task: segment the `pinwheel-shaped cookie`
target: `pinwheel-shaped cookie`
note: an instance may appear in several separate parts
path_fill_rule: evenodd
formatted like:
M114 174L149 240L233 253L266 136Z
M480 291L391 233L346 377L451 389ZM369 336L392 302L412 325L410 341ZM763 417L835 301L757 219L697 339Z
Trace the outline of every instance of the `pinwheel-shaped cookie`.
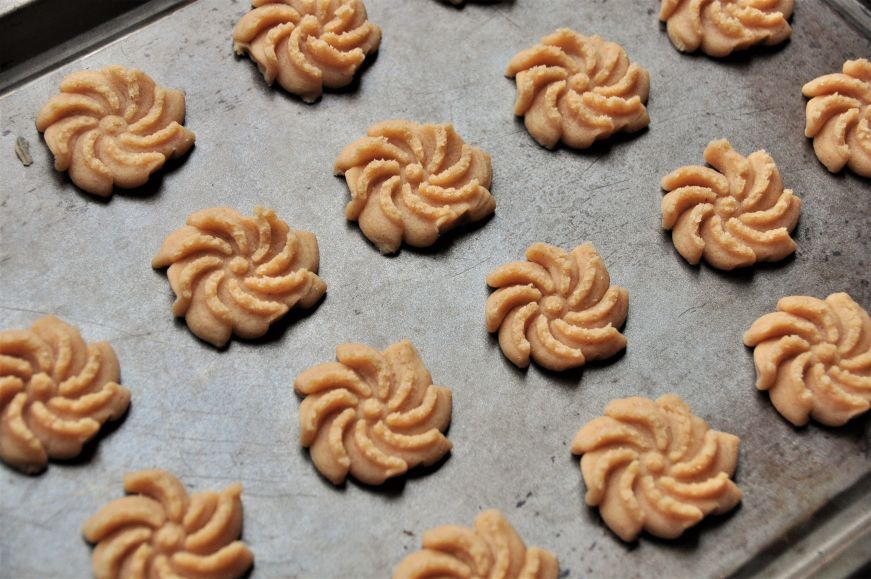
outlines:
M305 102L313 102L321 96L324 88L335 89L348 85L367 56L378 49L381 38L381 29L368 21L366 10L362 0L252 0L253 9L238 22L233 33L234 49L237 54L248 54L258 65L269 86L276 80L286 90L301 97Z
M497 289L488 298L484 309L488 332L499 332L499 343L504 354L518 367L524 368L529 365L530 355L540 366L557 371L582 366L586 361L608 358L626 347L626 339L618 330L626 319L628 308L628 292L623 288L610 285L610 276L604 263L592 244L586 242L568 253L558 247L536 242L526 252L527 262L512 262L499 267L487 276L487 284Z
M871 63L866 59L846 61L842 72L822 76L804 85L803 94L811 100L807 103L805 136L812 138L816 155L829 171L838 172L846 165L857 174L871 178Z
M779 172L773 160L766 151L756 151L746 158L735 152L727 140L715 140L708 145L704 153L705 161L713 167L687 166L679 168L662 179L661 186L667 193L662 200L662 223L664 228L672 231L672 240L679 253L691 264L698 264L702 256L712 266L724 270L750 266L757 262L781 260L794 252L797 246L790 235L799 218L801 203L791 190L784 188Z
M169 578L230 579L242 577L253 563L254 556L245 544L238 540L243 525L242 486L236 482L221 492L205 491L189 496L181 482L174 475L162 470L147 470L128 474L124 477L124 489L132 495L111 501L83 524L82 531L87 541L96 544L92 558L93 573L97 579L141 579L161 577Z
M70 178L78 187L93 194L110 197L114 186L132 188L144 185L151 174L164 166L166 160L184 155L194 143L195 135L183 126L185 115L185 96L181 91L161 87L140 70L110 66L100 71L79 71L68 75L60 82L61 93L51 98L38 115L36 124L55 158L55 168L59 171L69 171Z
M375 486L418 465L432 465L448 453L453 445L443 434L450 422L452 406L451 390L434 385L417 352L410 342L402 341L391 346L382 353L361 344L345 344L337 347L337 362L322 363L309 369L298 376L294 385L296 392L304 398L299 411L302 446L309 448L312 461L320 473L334 484L342 484L349 472L359 481Z
M213 208L201 210L190 215L185 226L169 235L152 261L153 268L169 267L168 278L177 298L173 305L173 314L184 317L190 330L200 338L218 347L224 346L233 332L241 338L252 339L264 335L271 324L283 316L293 307L310 308L318 302L326 291L326 284L318 277L319 255L317 240L313 233L291 229L270 209L255 207L253 219L228 208Z
M554 553L537 547L527 548L522 539L502 514L496 510L487 510L476 516L474 529L453 525L446 525L429 530L423 536L422 549L406 557L394 570L393 579L421 579L439 577L452 578L501 579L556 579L559 575L559 563Z
M635 132L649 125L649 117L645 106L649 90L649 75L647 71L629 60L623 48L616 43L608 42L597 36L586 37L568 29L562 28L541 39L540 43L519 53L511 59L505 75L516 79L517 91L515 115L524 117L526 127L536 141L547 148L553 148L560 140L569 147L581 149L589 147L595 140L607 138L620 131Z
M779 44L789 38L791 30L788 20L793 12L794 0L662 0L659 19L667 24L668 35L673 45L681 52L693 52L700 49L711 57L724 57L737 50L741 50L760 44L771 46Z
M465 222L480 221L494 212L495 202L489 191L492 174L490 156L478 148L465 144L450 124L436 125L421 125L408 121L392 120L376 124L368 129L368 135L349 144L341 153L335 163L335 174L345 176L352 198L346 208L346 218L358 222L363 233L383 254L396 252L403 241L415 247L431 246L442 233Z
M871 318L847 293L835 293L823 300L804 296L785 297L778 302L777 311L761 316L744 335L744 345L755 347L754 358L757 374L757 389L769 391L771 401L779 412L795 426L805 425L811 416L817 421L830 426L839 426L871 408Z
M586 501L589 506L598 506L605 522L623 541L634 541L643 530L661 538L676 538L710 513L719 514L729 511L740 502L742 493L732 480L738 459L739 440L736 436L710 429L703 420L693 415L689 407L676 395L665 395L654 401L639 396L612 401L605 409L605 415L594 419L581 428L575 436L571 449L573 454L581 454L580 468L587 488Z
M85 343L76 329L50 315L37 320L30 329L0 331L0 459L23 472L35 473L44 469L49 459L68 459L80 454L83 444L95 437L104 423L121 417L129 406L130 392L118 384L120 371L115 353L107 342Z

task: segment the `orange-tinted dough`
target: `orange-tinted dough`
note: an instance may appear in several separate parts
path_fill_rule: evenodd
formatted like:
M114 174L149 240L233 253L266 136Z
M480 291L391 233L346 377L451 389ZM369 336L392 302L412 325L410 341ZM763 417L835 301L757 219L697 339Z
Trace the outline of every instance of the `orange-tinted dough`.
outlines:
M420 579L442 577L493 579L556 579L559 575L559 563L555 555L549 551L537 547L527 548L521 538L503 515L498 510L489 510L477 515L473 529L454 525L446 525L429 530L423 536L422 549L406 557L394 570L393 579Z
M817 421L830 426L841 426L852 418L865 412L871 407L871 318L847 293L835 293L822 300L813 297L797 296L782 298L777 305L777 311L761 316L744 335L744 345L755 347L754 358L757 374L757 389L769 391L771 401L779 412L795 426L805 425L811 416Z
M223 346L233 333L242 338L251 339L264 335L271 324L295 307L307 309L317 304L326 291L326 284L316 275L319 267L319 249L314 233L292 229L271 210L257 206L254 217L245 217L230 208L211 208L198 211L188 216L187 225L169 235L152 261L153 268L168 268L168 278L177 298L173 306L173 315L184 316L189 329L200 338L218 347Z
M501 266L488 275L487 284L497 289L488 298L484 309L488 332L499 332L499 343L504 354L518 367L527 367L531 356L540 366L557 371L582 366L588 360L609 358L626 347L626 339L618 330L626 319L628 308L628 292L623 288L610 285L610 277L603 261L590 242L579 246L570 253L551 245L536 242L526 252L527 262L512 262Z
M76 329L53 316L47 316L36 321L30 329L0 331L0 459L25 473L35 473L44 469L49 459L67 459L77 456L85 443L95 437L104 423L121 417L127 410L130 400L130 392L119 384L120 369L114 351L107 342L85 343Z
M132 188L144 185L152 173L162 167L166 160L184 155L194 143L195 135L183 126L185 115L185 95L180 91L161 87L140 70L111 66L99 71L80 71L69 74L60 82L61 93L53 97L38 114L36 125L55 157L55 169L69 172L70 179L83 190L101 196L111 196L114 187Z
M715 268L726 270L749 266L761 261L778 261L795 252L796 246L790 234L798 222L801 202L790 189L784 189L779 172L773 160L766 151L756 151L746 158L735 152L727 140L716 140L708 144L704 154L705 161L714 167L688 166L679 168L662 179L662 188L668 192L662 200L662 226L672 232L672 239L678 252L691 264L698 264L702 257Z
M346 208L346 219L358 222L363 233L383 254L397 252L403 242L416 247L431 246L442 233L463 223L482 220L494 212L496 203L489 191L492 175L490 156L479 148L467 145L450 124L434 125L392 119L369 127L367 136L353 142L344 148L335 163L336 174L345 176L352 198Z
M434 385L416 350L409 341L401 341L380 352L362 344L343 344L336 348L337 361L315 365L298 376L294 384L295 391L304 397L299 412L302 445L309 448L312 461L320 473L336 485L341 484L349 473L362 482L375 486L418 465L430 465L441 459L453 447L444 434L451 420L452 398L450 389Z
M587 489L586 504L599 507L604 522L624 541L634 541L643 530L661 538L676 538L710 513L720 514L729 511L740 502L742 493L731 479L737 464L739 440L736 436L710 429L704 420L692 415L690 408L676 395L665 395L654 401L639 396L615 400L606 406L604 416L593 419L578 431L571 446L572 453L582 455L580 466Z
M241 498L242 486L236 482L220 492L206 491L189 496L181 482L174 475L162 470L147 470L124 475L124 488L130 495L108 503L84 523L82 531L87 541L96 544L92 558L93 574L98 579L143 579L152 577L212 579L231 579L242 577L253 563L254 556L245 544L238 540L242 531L243 513Z
M649 125L649 117L645 106L649 90L649 75L647 71L629 60L627 54L619 44L605 41L598 36L586 37L569 29L563 28L541 39L540 43L519 53L511 59L505 75L516 79L517 93L514 115L523 116L526 127L535 140L547 148L553 148L560 140L568 146L581 149L589 147L595 140L604 139L619 131L635 132Z
M369 21L362 0L252 0L253 9L238 22L233 33L234 49L237 54L248 54L257 64L269 86L276 80L286 90L301 97L305 102L313 102L321 96L324 88L333 89L348 85L367 56L378 50L381 38L381 29Z
M811 100L807 103L805 136L812 138L817 158L832 172L838 172L846 165L857 174L871 178L871 63L865 58L845 62L843 72L821 76L805 84L801 92Z
M736 50L742 50L758 44L776 45L789 38L791 31L788 21L793 11L794 0L723 0L709 1L687 0L662 0L659 19L667 24L667 32L672 43L680 52L693 52L699 49L712 57L724 57Z

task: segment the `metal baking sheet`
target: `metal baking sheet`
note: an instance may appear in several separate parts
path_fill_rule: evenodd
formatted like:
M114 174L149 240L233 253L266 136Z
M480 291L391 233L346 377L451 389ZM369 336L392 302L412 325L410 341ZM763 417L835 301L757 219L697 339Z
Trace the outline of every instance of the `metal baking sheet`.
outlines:
M88 340L110 339L122 363L122 382L134 392L130 413L81 458L32 478L0 467L0 575L9 579L88 576L90 551L78 532L83 521L107 501L121 495L123 472L157 466L176 472L191 489L217 488L237 480L244 484L245 538L257 556L253 577L383 577L420 542L422 531L444 523L469 524L482 508L501 508L529 543L554 550L567 577L710 576L749 573L800 529L810 527L871 480L871 442L867 415L841 428L792 428L755 389L751 352L741 344L741 333L783 295L846 292L870 308L871 209L868 183L851 174L829 175L804 137L804 81L839 69L845 59L870 55L871 44L823 3L803 0L795 11L792 40L781 47L718 61L676 52L656 18L657 3L632 0L468 3L462 10L433 0L367 0L370 16L385 31L380 53L355 86L311 105L266 86L252 62L232 56L230 30L249 5L244 1L198 0L0 98L0 320L3 328L26 326L49 312L78 325ZM714 427L742 437L737 481L745 493L742 506L729 515L708 520L676 542L644 537L632 546L621 543L583 502L584 486L568 445L576 430L616 397L677 392ZM333 359L335 344L356 340L380 348L411 337L437 383L454 389L453 453L438 469L374 489L352 483L338 489L319 477L298 442L297 408L291 381L307 366ZM271 206L294 226L317 232L329 295L319 307L254 342L234 341L222 352L200 342L170 312L172 297L165 275L149 265L164 236L196 209L223 204L248 213L257 203ZM336 153L375 121L394 118L453 123L462 137L492 154L497 211L487 224L450 235L430 251L404 249L395 257L382 257L343 216L347 186L331 172ZM35 113L68 71L112 63L143 68L161 84L187 91L187 124L198 136L190 156L144 188L103 201L80 192L54 168L34 124ZM486 273L538 240L571 247L589 239L600 249L614 282L629 289L628 351L616 360L565 374L517 370L504 358L483 324ZM660 228L660 177L681 164L700 163L706 142L725 136L744 154L763 148L773 153L785 180L804 201L794 259L733 274L685 264ZM650 130L581 152L541 149L512 115L515 85L501 75L510 56L561 25L617 41L651 73ZM29 140L34 163L24 168L14 155L18 136Z

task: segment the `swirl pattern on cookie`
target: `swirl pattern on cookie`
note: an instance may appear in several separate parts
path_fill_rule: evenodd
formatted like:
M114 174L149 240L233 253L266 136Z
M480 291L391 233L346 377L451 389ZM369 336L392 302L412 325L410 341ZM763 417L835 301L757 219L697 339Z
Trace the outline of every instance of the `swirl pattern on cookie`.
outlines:
M641 397L618 399L608 404L603 416L595 418L580 429L574 438L571 449L573 454L582 455L580 466L587 490L585 500L589 506L598 506L606 525L625 542L634 541L643 530L662 538L675 538L710 514L726 513L740 502L742 493L732 480L738 459L739 440L736 436L710 429L705 421L693 415L689 407L676 395L665 395L654 401Z
M174 316L184 316L189 329L201 339L220 348L234 334L247 340L263 336L271 324L296 307L306 309L317 304L326 291L326 285L318 275L319 253L317 239L312 232L294 230L278 218L273 210L257 206L252 217L246 217L229 208L211 208L198 211L188 217L187 224L169 235L152 261L152 268L169 268L167 273L170 284L177 297L172 308Z
M824 300L805 296L785 297L778 302L776 312L762 315L743 336L745 345L753 347L758 389L768 391L772 402L779 413L795 426L803 426L812 417L818 422L831 426L840 426L871 408L871 318L847 293L834 293Z
M69 172L70 179L82 190L104 197L113 194L113 187L132 188L144 185L152 173L163 167L166 160L184 155L194 143L196 135L183 126L185 115L185 95L180 91L161 87L140 70L109 66L100 71L78 71L65 76L60 85L61 93L51 98L38 115L36 123L55 159L55 170Z
M313 464L321 474L336 485L343 483L349 473L364 484L377 485L418 465L431 465L440 460L453 447L444 434L450 422L452 407L451 389L434 385L416 350L410 342L403 341L392 345L382 353L362 344L343 344L336 348L337 362L323 363L308 369L297 377L294 386L297 393L304 397L299 412L302 446L309 448Z
M811 100L807 103L805 136L813 139L815 154L830 172L838 172L846 166L859 175L871 178L871 63L865 58L845 62L842 72L822 76L805 84L801 92Z
M691 264L698 264L702 257L714 267L724 270L750 266L757 262L781 260L795 252L796 245L790 234L798 222L802 202L788 189L784 189L779 172L771 156L766 151L757 151L745 158L736 152L725 139L710 142L704 152L705 161L713 167L687 166L679 168L662 179L661 186L667 193L661 201L663 229L672 230L672 240L679 253Z
M254 562L254 556L245 544L238 540L242 531L243 511L241 500L242 486L236 482L220 492L207 491L189 495L180 480L164 470L147 470L124 475L124 487L129 496L110 501L83 524L82 531L87 541L96 544L92 557L93 574L98 579L169 577L195 577L201 579L231 579L242 577Z
M105 422L120 418L129 406L131 392L119 385L120 369L114 351L107 342L85 343L76 329L53 316L46 316L36 321L30 329L0 331L0 459L16 469L32 474L44 470L49 459L61 460L76 457L85 443L95 437Z
M450 124L421 124L400 120L392 120L379 123L369 128L366 136L353 142L344 148L335 163L335 174L345 176L352 197L346 208L346 219L358 222L362 232L384 254L397 252L403 242L416 247L429 247L445 232L461 224L482 220L494 212L496 202L489 192L492 176L490 156L479 148L467 145Z
M673 45L681 52L694 52L699 49L711 57L724 57L735 51L761 44L771 46L779 44L789 38L791 31L788 21L793 11L795 0L662 0L659 19L666 24L668 35Z
M422 549L406 557L394 570L393 579L422 579L432 577L472 577L486 579L556 579L559 575L559 563L555 555L549 551L537 547L527 548L522 539L504 516L498 510L488 510L479 514L472 529L455 525L445 525L426 531L423 536Z
M582 366L586 361L609 358L626 347L626 340L619 330L626 318L628 309L628 292L623 288L610 285L610 276L602 259L590 242L580 245L569 253L557 247L542 243L534 243L526 252L527 261L509 263L501 266L488 275L486 284L497 289L488 298L484 309L488 332L498 332L500 346L505 356L520 368L528 367L531 356L540 366L557 371Z
M595 140L605 139L618 132L636 132L650 124L646 106L649 90L649 73L637 64L631 63L624 49L616 43L608 42L597 36L586 37L569 29L562 28L542 39L537 45L522 51L512 58L506 70L506 76L516 79L517 91L514 115L522 116L529 132L538 143L547 148L554 148L559 141L572 148L584 149L592 145Z
M270 87L276 80L286 90L301 97L305 102L314 102L322 95L324 88L337 89L350 84L366 57L378 49L381 38L381 28L369 22L365 6L361 0L252 0L253 9L238 22L233 33L234 49L237 54L248 54L256 63Z

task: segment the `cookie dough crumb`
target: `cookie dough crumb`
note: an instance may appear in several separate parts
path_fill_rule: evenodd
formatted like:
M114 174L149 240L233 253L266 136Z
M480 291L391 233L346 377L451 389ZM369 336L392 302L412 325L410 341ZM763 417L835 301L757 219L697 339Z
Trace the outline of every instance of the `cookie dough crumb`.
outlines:
M29 142L23 137L19 136L16 140L15 147L15 152L17 157L24 167L29 167L33 162L30 152Z

